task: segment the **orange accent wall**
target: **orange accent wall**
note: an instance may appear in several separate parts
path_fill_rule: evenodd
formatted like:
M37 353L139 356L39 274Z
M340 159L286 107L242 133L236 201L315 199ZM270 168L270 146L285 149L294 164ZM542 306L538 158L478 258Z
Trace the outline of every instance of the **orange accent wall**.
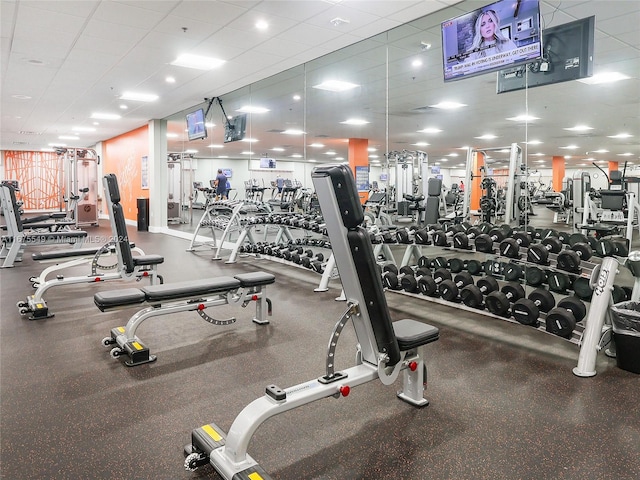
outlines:
M473 178L471 187L470 210L479 210L480 206L480 199L482 195L481 182L481 174L480 170L484 165L484 154L480 152L475 152L472 159L473 164L472 167Z
M619 162L613 161L609 161L608 164L608 168L609 172L614 171L618 171L619 169Z
M368 139L354 138L350 138L349 143L348 152L349 164L355 177L356 175L356 166L364 166L369 167L368 152ZM368 198L368 191L366 192L358 192L359 197L362 204L366 202Z
M49 210L64 211L66 207L63 199L64 187L62 183L63 163L62 157L53 152L27 151L3 151L4 157L4 166L5 180L18 180L20 189L17 197L24 202L23 210Z
M563 185L563 180L565 176L565 158L562 156L552 156L552 187L554 192L561 192Z
M149 191L141 188L141 160L143 156L149 156L149 138L148 127L146 125L135 130L103 142L102 156L103 168L103 174L113 173L117 176L121 199L126 220L136 220L137 216L136 198L149 198ZM154 186L149 185L150 190Z

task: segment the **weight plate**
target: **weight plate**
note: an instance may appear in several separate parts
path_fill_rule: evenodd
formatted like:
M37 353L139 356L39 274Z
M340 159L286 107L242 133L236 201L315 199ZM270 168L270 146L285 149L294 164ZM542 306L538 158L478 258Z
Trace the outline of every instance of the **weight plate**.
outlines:
M576 244L577 243L588 243L588 239L587 238L584 234L578 233L574 233L569 236L569 245L572 246Z
M564 338L571 338L574 328L575 330L576 320L573 314L567 310L562 308L554 308L547 314L546 321L546 331Z
M512 308L512 315L518 322L524 325L536 326L538 325L539 309L531 299L519 299L514 304Z
M465 266L464 261L458 258L453 258L449 260L449 269L450 269L452 273L458 273L462 271Z
M430 268L431 264L430 265L430 260L425 256L421 256L418 260L418 267L423 268Z
M558 302L558 307L570 310L574 317L577 322L581 321L586 315L586 307L584 303L578 298L574 296L570 296L572 297L567 297Z
M540 311L547 312L555 307L555 299L552 293L542 288L538 288L531 293L528 298L533 302L534 302Z
M516 264L506 264L504 270L504 274L505 280L510 281L516 281L522 278L522 267Z
M510 304L509 299L505 293L501 292L490 292L485 298L485 304L491 313L504 316L508 311Z
M576 295L580 298L584 300L590 300L593 294L593 290L590 285L588 278L578 277L574 282L572 287Z
M478 275L482 270L482 264L480 261L476 260L469 260L467 263L467 271L472 275Z
M547 274L547 281L550 290L559 293L564 293L569 285L570 284L568 276L562 273L553 271Z
M511 302L514 302L521 298L524 298L525 294L523 287L518 283L514 282L510 282L503 287L501 291L508 297Z
M474 285L466 285L460 292L460 297L464 304L469 307L476 308L482 308L482 303L483 297L482 293L478 287Z

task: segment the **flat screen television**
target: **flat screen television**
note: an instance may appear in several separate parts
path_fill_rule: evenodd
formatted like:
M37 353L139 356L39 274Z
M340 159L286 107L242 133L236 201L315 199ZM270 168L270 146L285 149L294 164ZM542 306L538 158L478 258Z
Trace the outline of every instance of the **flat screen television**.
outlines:
M204 113L204 109L199 109L186 115L187 130L188 140L190 141L194 140L203 139L207 137L207 132L205 122Z
M595 15L561 25L545 28L542 35L543 39L543 54L541 59L521 66L502 70L498 73L497 88L497 93L501 93L523 89L525 86L534 87L589 77L593 75L593 59L594 47Z
M225 130L224 143L227 143L237 141L244 139L246 131L246 114L242 114L234 117L228 120L225 126Z
M230 178L232 178L232 173L233 173L232 169L225 169L223 168L222 170L224 175L229 179Z
M276 159L264 157L260 159L260 168L271 168L275 169L276 167Z
M451 81L495 71L528 62L541 56L542 50L540 26L539 0L501 0L441 23L444 81Z

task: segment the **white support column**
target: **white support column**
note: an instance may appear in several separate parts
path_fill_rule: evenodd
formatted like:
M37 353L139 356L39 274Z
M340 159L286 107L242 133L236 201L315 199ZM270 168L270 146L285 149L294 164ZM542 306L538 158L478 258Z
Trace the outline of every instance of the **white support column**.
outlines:
M149 137L149 152L148 156L149 176L149 228L150 232L158 233L167 226L167 209L166 200L168 193L168 175L166 166L167 150L167 143L166 138L167 124L166 120L151 120L148 125Z

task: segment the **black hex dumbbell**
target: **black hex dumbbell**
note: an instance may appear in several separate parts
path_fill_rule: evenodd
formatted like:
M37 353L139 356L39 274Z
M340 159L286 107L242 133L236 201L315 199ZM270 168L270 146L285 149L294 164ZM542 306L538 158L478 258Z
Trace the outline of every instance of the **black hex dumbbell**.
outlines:
M463 272L458 274L457 274L453 280L443 280L438 287L438 291L441 297L442 298L448 301L453 301L458 300L460 289L473 284L473 278L468 272Z
M406 274L401 278L400 283L401 288L405 291L411 293L419 293L419 282L425 277L431 277L431 273L429 269L423 268L418 268L410 274Z
M447 280L451 280L451 275L449 271L443 268L440 268L435 270L432 277L427 276L423 276L418 282L418 286L419 290L423 295L432 296L436 296L438 293L438 287L443 281Z
M396 265L391 264L387 264L383 266L382 279L383 286L389 289L396 290L400 290L402 280L408 275L413 276L414 270L409 266L404 266L398 269Z
M543 265L548 265L548 257L549 253L558 253L562 251L563 245L561 241L556 237L547 237L542 240L540 244L530 245L527 254L527 261Z
M559 302L557 307L549 311L546 318L546 331L567 339L571 338L572 334L577 322L581 321L586 316L586 305L578 298L574 296L565 298Z
M551 291L559 293L566 293L567 289L573 284L572 279L567 275L559 271L548 271L547 274L547 283Z
M443 229L448 227L447 226L435 225L429 225L426 227L422 228L415 231L414 236L414 240L416 244L430 245L432 240L432 236L435 232Z
M552 293L542 288L538 288L531 293L528 298L521 298L514 303L511 310L512 315L520 324L538 327L540 312L547 312L555 307L555 299Z
M471 275L478 275L482 270L482 264L480 261L473 259L468 260L464 260L455 257L448 260L448 266L452 273L458 273L466 269Z
M419 228L413 225L411 226L398 228L395 232L395 236L397 243L404 244L409 244L413 243L414 236L416 231Z
M478 227L471 227L467 229L467 230L455 233L452 239L452 244L454 248L469 249L469 240L477 238L478 236L482 234L482 230Z
M322 263L324 261L324 257L323 253L319 252L314 254L313 250L306 250L305 255L301 257L300 264L306 268L313 268L313 263L318 262Z
M504 276L505 280L510 281L518 281L524 278L524 271L521 265L514 263L505 263L503 269L502 273Z
M524 297L525 293L523 287L518 283L514 282L510 282L503 287L502 287L501 291L494 291L488 294L485 298L485 305L490 312L496 315L507 316L511 304Z
M592 249L588 243L577 242L573 244L570 249L566 249L559 253L557 259L557 264L558 268L571 272L580 273L580 262L589 260L593 254Z
M478 236L475 240L475 247L476 251L487 253L493 253L493 248L494 242L501 242L505 237L504 231L499 228L494 228L487 234L483 234Z
M530 238L526 232L517 232L512 234L512 236L503 240L500 244L499 249L501 255L510 258L516 259L520 258L520 249L521 247L525 248L529 246L531 242Z
M460 292L460 298L466 306L474 308L484 308L483 300L483 296L498 290L499 286L497 280L491 276L486 276L479 279L475 285L466 285Z
M435 231L432 235L432 241L435 246L439 246L443 247L445 246L449 246L449 239L453 237L457 233L463 230L459 225L451 225L442 230Z

